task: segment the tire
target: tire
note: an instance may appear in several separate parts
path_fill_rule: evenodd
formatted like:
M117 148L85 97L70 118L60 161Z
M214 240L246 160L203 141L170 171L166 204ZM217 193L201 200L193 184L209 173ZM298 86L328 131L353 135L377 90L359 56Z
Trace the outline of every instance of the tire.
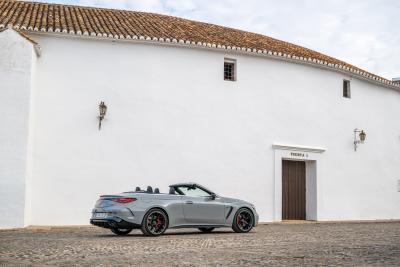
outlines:
M141 230L145 236L158 236L164 233L168 227L169 220L167 215L163 210L155 208L148 211L145 215L142 222Z
M121 235L121 236L129 234L133 229L124 229L114 228L109 229L115 234L117 235Z
M250 231L253 228L254 224L254 216L252 212L247 208L241 208L236 212L232 225L232 229L237 233L246 233Z
M209 233L213 231L215 228L213 227L207 227L209 228L205 227L200 227L202 228L198 228L201 232L205 233Z

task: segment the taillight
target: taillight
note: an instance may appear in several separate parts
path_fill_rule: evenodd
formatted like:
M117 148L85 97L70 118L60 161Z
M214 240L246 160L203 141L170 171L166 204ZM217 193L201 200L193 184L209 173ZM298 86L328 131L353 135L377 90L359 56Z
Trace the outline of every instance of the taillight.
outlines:
M126 204L124 203L128 203L138 200L135 198L112 198L108 200L110 200L116 202Z

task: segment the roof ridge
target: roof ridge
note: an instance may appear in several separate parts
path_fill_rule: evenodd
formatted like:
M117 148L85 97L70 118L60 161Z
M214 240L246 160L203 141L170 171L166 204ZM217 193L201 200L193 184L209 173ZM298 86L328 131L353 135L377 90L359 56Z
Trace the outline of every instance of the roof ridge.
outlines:
M139 11L126 9L122 9L107 7L102 7L85 5L75 4L76 5L68 4L56 3L44 2L40 1L40 2L35 1L19 0L0 0L6 2L6 1L13 2L20 2L30 4L35 4L51 6L59 6L75 8L75 7L82 8L95 9L109 11L117 11L128 12L137 13L150 14L169 17L174 18L192 21L195 22L199 22L201 21L197 21L167 14L155 13L156 12ZM223 26L209 23L205 22L200 22L203 23L225 27Z

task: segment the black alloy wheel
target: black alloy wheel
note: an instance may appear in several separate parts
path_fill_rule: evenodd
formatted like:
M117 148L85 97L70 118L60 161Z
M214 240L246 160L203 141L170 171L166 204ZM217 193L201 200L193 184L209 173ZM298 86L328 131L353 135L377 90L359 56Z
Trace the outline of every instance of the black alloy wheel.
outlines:
M232 228L235 232L240 233L246 233L250 231L253 227L254 223L254 216L252 212L247 208L240 208L236 213L232 226Z
M114 228L109 229L115 234L120 235L126 235L130 233L133 229L126 229Z
M204 233L208 233L212 232L215 228L213 227L202 227L197 229L201 230L200 231Z
M143 233L144 234L148 236L156 236L160 235L164 233L168 227L168 222L169 224L168 218L166 214L163 210L159 209L151 209L151 210L147 212L143 219L141 229Z

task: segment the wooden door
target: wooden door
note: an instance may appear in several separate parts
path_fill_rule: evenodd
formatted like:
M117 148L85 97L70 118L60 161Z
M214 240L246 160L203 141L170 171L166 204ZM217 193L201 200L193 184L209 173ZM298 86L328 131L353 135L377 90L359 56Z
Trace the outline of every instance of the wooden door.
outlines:
M282 220L306 220L306 170L305 162L299 161L295 161L283 160L282 165Z

